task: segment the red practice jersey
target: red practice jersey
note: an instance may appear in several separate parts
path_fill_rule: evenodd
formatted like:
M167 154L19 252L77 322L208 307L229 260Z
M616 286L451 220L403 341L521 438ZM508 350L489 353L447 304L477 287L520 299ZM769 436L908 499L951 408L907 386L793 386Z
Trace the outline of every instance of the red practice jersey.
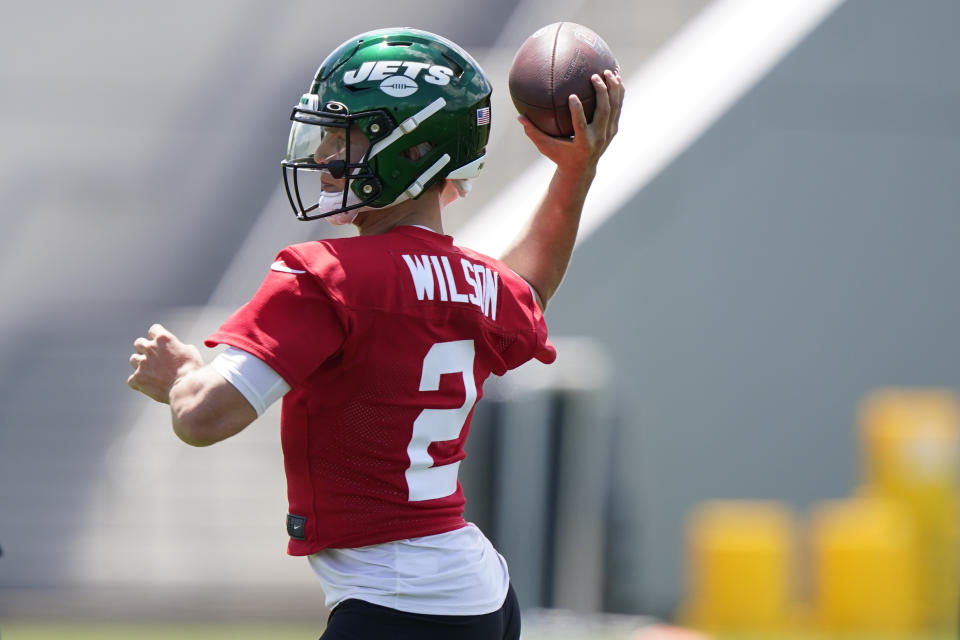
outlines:
M281 251L256 295L206 340L207 347L225 343L251 353L271 366L292 388L283 399L281 432L289 500L289 554L307 555L325 548L351 548L454 530L465 525L462 515L465 502L457 475L474 405L490 372L499 375L533 358L552 363L556 354L548 340L545 322L527 283L499 261L454 245L451 238L418 227L402 226L383 234L297 244Z

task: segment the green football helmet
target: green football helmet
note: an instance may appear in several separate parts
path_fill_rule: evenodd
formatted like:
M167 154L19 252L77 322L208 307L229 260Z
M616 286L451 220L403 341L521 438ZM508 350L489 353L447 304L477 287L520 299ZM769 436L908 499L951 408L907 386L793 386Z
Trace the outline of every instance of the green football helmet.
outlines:
M391 28L363 33L340 45L321 63L308 93L303 95L291 116L292 123L286 156L282 163L286 191L293 211L300 220L311 220L357 209L386 207L415 198L442 179L473 179L483 167L490 124L490 86L479 64L461 47L438 35L411 28ZM331 182L345 185L334 194L329 193Z

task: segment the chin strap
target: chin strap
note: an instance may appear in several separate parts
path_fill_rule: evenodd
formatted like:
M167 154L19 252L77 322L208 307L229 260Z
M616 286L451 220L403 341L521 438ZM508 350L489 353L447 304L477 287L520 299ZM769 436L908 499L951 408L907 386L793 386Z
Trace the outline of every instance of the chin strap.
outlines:
M419 196L423 191L426 184L445 166L450 162L451 158L448 154L444 154L429 168L414 180L415 181L388 206L394 205L409 199L413 199Z
M337 192L321 192L317 209L321 214L336 210L343 206L343 191ZM361 211L368 209L366 206L325 216L323 219L334 225L342 225L351 223ZM347 205L359 204L360 201L352 191L348 193L347 201Z

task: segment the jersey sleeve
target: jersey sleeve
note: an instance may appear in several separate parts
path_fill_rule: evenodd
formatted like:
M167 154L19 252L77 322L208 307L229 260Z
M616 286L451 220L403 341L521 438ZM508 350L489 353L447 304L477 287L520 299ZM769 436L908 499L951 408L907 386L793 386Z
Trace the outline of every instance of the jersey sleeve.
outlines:
M558 356L555 347L548 338L548 328L542 312L534 296L532 287L520 276L507 269L506 273L513 277L510 285L516 305L511 311L512 320L520 330L518 334L523 335L524 339L513 342L503 355L507 369L515 368L534 358L545 364L552 364Z
M297 387L325 361L339 350L346 337L346 318L343 309L328 294L320 277L310 270L300 255L291 248L287 248L278 255L269 272L252 299L232 314L220 328L204 341L207 347L225 344L241 349L255 356L271 367L292 387Z
M534 334L536 338L534 357L541 362L545 364L551 364L556 360L557 352L555 347L548 338L548 329L542 311L534 298L531 304L531 314L534 327ZM531 297L533 299L532 288L531 289Z

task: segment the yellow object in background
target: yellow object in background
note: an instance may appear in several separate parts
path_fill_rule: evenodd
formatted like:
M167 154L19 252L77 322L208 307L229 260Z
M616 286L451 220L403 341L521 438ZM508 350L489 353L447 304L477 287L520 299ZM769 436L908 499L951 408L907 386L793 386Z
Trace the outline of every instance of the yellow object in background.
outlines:
M921 599L918 585L915 529L908 514L896 501L866 498L855 498L849 500L824 502L815 507L812 514L811 541L813 587L813 611L816 622L822 630L833 632L915 632L920 626Z
M691 626L716 630L741 630L760 631L781 630L788 627L792 603L792 568L794 548L794 519L789 508L782 503L755 501L712 501L696 507L688 522L688 600L679 617Z
M949 390L906 390L888 389L873 393L865 399L860 411L860 429L863 457L863 473L866 493L897 501L904 507L916 530L921 606L919 614L923 628L931 629L957 628L957 605L960 600L960 559L958 555L960 521L960 399Z

